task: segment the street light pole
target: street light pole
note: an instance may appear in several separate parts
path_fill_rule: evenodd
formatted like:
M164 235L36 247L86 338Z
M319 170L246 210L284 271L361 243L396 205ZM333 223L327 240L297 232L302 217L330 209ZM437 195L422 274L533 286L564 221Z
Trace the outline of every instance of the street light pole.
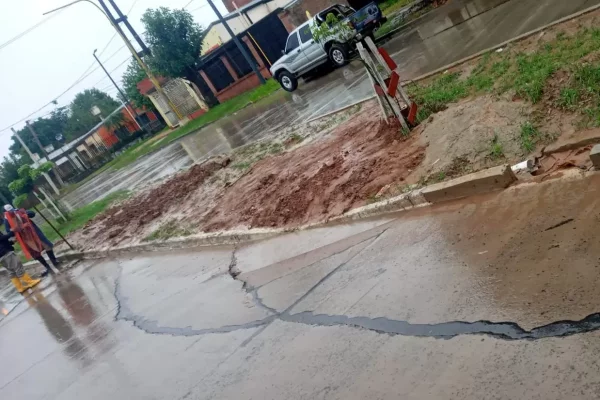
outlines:
M218 19L225 28L242 54L246 61L251 67L253 71L257 76L261 84L265 84L266 82L264 78L258 69L255 62L253 61L248 53L239 40L239 38L234 34L232 30L224 19L221 14L211 0L207 0L208 3L213 10L216 15Z
M108 14L100 8L97 4L90 0L77 0L67 4L44 13L43 16L66 8L77 3L86 2L92 5L106 17L111 25L122 39L140 66L153 84L160 96L164 98L169 107L175 113L180 121L183 117L183 116L171 101L164 91L160 84L154 75L138 54L138 53L124 33L117 24L112 15ZM103 0L99 0L102 6L108 11Z
M133 106L132 108L134 114L130 111L128 107L130 103L129 99L122 90L117 84L112 77L98 57L96 56L97 49L94 49L93 55L96 60L105 73L117 90L121 96L122 100L125 104L125 108L126 110L140 129L140 130L145 131L147 130L139 124L138 120L139 116L137 112Z

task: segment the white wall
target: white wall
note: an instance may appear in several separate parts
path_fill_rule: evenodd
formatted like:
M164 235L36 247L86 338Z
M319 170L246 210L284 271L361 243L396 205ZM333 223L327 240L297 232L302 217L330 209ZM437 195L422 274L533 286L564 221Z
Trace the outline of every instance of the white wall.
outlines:
M255 23L264 18L274 11L287 5L291 0L273 0L267 3L259 5L246 12L251 21ZM220 44L228 42L231 38L223 25L219 23L213 25L203 41L203 54L216 44ZM237 16L226 21L234 33L237 34L242 32L249 28L250 23L243 13L242 16Z

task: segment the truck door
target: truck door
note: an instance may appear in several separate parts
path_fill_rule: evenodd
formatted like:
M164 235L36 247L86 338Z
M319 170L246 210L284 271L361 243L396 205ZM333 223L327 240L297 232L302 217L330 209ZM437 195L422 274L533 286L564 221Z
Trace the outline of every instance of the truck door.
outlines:
M307 57L309 65L313 65L326 58L327 58L327 55L323 48L321 44L316 42L313 38L310 23L309 23L299 28L300 46L305 56Z
M286 45L285 52L288 57L287 60L290 65L292 70L291 72L295 73L305 68L308 63L308 61L305 56L300 47L297 31L293 31L289 36Z

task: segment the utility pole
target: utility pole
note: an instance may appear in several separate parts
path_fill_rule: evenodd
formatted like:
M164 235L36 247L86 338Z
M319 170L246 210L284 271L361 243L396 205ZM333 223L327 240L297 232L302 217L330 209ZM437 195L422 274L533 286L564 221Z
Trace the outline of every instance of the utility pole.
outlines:
M128 98L114 80L110 74L106 69L103 64L100 60L96 55L97 49L94 49L93 55L96 60L100 66L106 74L117 90L121 96L122 100L125 104L125 108L134 121L142 131L149 133L149 131L142 126L138 120L139 116L137 112L134 107L132 107L133 113L129 110L128 106L130 102Z
M115 19L103 0L98 0L102 8L101 8L94 2L90 0L76 0L67 4L44 13L43 16L63 9L80 2L87 2L95 7L108 19L110 24L117 32L122 39L129 50L140 66L144 71L161 97L178 118L180 121L183 117L183 116L169 98L156 78L142 59L127 37L121 29L119 23L124 22L132 34L139 42L143 43L137 34L128 22L126 16L124 16L113 1L110 1L117 11L122 17L118 19ZM144 52L145 51L149 51L145 45L142 45L142 57Z
M30 157L33 162L35 162L35 160L32 152L31 151L14 128L11 128L14 134L17 139L21 144ZM57 188L55 184L47 173L44 173L43 175L56 194L59 195L60 193L59 189Z
M208 3L213 10L216 15L218 19L225 28L244 57L246 61L251 67L253 71L257 76L261 84L265 84L266 82L264 78L258 69L255 60L252 59L246 50L241 43L238 37L234 34L232 30L224 19L221 14L211 0L207 0Z
M31 125L29 121L26 121L26 124L31 133L43 154L45 155L47 161L50 162L49 154L47 153L45 149L42 145L40 140L32 125ZM53 168L54 173L55 171L55 176L61 186L64 186L64 183L57 168Z
M43 146L36 133L33 127L30 123L30 121L26 121L26 124L35 141L40 149L43 155L46 156L47 160L50 161L48 157L48 154Z
M154 75L141 57L142 57L150 52L148 48L128 21L127 17L120 10L113 0L109 0L109 1L117 13L119 18L115 19L112 13L103 0L98 0L103 9L105 14L115 29L121 37L132 54L140 66L144 71L161 97L163 97L171 110L175 113L180 121L183 117L183 116L172 102ZM141 47L142 51L138 53L120 27L118 23L124 23L129 31Z

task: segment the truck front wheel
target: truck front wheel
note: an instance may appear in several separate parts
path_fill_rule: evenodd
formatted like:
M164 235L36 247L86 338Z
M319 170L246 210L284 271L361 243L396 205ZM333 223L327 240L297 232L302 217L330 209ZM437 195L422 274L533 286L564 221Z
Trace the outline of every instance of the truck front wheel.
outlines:
M338 67L342 67L348 63L348 51L346 47L342 45L338 44L333 44L329 50L328 54L330 59L334 66Z
M278 74L277 78L279 82L283 89L289 92L291 92L295 91L298 85L298 81L297 78L287 71L283 71Z

